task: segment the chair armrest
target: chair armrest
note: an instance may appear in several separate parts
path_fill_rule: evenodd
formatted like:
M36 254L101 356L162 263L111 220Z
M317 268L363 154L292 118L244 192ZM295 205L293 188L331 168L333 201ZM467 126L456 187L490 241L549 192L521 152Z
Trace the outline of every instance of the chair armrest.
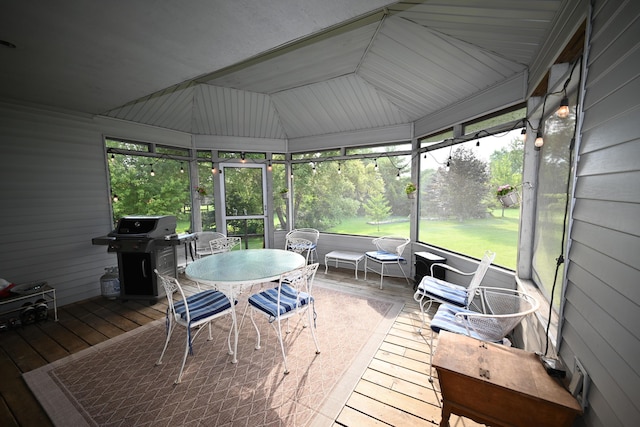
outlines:
M454 272L465 276L469 276L475 274L475 272L476 271L467 273L468 272L463 272L453 267L443 263L435 263L430 266L431 271L431 276L435 278L433 270L435 266L437 266L450 270Z

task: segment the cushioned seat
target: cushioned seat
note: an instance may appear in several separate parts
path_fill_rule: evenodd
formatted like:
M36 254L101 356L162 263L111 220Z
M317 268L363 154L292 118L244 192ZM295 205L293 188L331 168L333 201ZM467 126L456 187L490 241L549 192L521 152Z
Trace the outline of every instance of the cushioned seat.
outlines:
M207 317L213 316L232 307L229 300L222 292L215 290L207 290L187 297L186 302L189 308L189 312L191 319L191 323ZM184 301L178 301L174 303L175 312L184 320L187 321L187 312Z
M249 298L249 304L263 312L269 316L269 321L273 322L279 314L281 316L299 307L303 307L313 301L313 297L307 293L303 292L299 292L284 283L281 290L280 300L278 302L278 288L272 288L257 294L253 295Z
M462 307L467 307L469 302L468 300L470 295L465 287L447 282L446 281L429 276L425 276L418 286L417 291L429 298Z

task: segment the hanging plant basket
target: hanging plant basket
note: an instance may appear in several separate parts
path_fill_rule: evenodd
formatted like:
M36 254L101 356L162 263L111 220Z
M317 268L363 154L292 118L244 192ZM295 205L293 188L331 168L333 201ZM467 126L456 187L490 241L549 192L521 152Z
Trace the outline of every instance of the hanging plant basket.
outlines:
M512 191L507 194L499 197L499 200L503 207L507 208L519 203L519 195L517 191Z
M415 199L416 197L416 191L408 193L407 194L408 199Z

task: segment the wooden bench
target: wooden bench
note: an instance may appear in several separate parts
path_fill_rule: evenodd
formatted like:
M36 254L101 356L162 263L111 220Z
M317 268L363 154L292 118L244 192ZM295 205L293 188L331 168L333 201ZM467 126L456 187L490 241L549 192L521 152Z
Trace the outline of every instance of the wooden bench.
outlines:
M365 255L363 253L359 253L347 251L331 251L325 255L325 274L327 273L329 261L331 260L335 261L335 265L337 268L339 262L347 263L354 266L355 270L355 275L356 281L358 278L358 266L359 262L363 259Z

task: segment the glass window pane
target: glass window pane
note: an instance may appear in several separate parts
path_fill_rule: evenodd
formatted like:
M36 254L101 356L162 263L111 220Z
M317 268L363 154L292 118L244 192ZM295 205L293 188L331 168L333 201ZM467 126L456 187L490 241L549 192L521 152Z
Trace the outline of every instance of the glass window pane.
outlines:
M471 134L503 124L513 122L517 120L523 120L526 116L526 107L523 106L514 110L502 113L485 118L480 119L476 121L468 123L464 125L464 134L467 135Z
M403 189L410 180L410 156L383 156L377 159L330 160L319 162L299 163L293 165L293 207L295 228L310 227L324 232L354 235L379 236L389 234L409 236L409 218L411 203Z
M212 163L204 161L197 161L199 182L197 186L201 189L204 189L204 195L196 191L196 196L199 197L201 217L201 227L203 231L217 231L215 216L214 185L214 176L212 172Z
M113 159L109 161L109 170L111 187L113 195L113 207L114 223L123 216L136 215L175 215L177 219L177 233L185 232L190 229L190 191L189 174L181 171L182 161L163 158L161 159L130 155L116 154Z
M573 134L576 117L576 94L569 97L570 115L566 118L562 119L553 114L544 121L544 144L540 151L540 162L538 174L536 216L533 264L534 280L549 299L556 275L556 260L560 254L564 253L563 242L565 227L565 210L567 199L571 162L570 144ZM558 308L562 293L560 287L556 287L554 305ZM558 271L557 282L561 283L563 275L564 263Z
M483 137L479 141L475 140L427 152L420 157L420 183L419 188L420 214L417 240L479 259L487 249L497 253L495 263L512 270L516 267L519 218L518 204L508 208L503 207L497 197L498 186L509 184L520 189L522 172L523 146L520 128L494 136Z

